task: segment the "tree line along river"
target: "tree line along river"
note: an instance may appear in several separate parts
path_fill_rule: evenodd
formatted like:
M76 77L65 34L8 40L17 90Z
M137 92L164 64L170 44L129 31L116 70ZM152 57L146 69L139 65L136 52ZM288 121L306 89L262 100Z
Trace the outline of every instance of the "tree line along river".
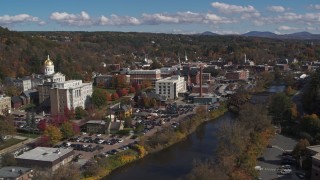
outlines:
M107 180L124 180L128 179L153 180L172 180L187 175L192 169L193 165L196 160L204 160L210 158L214 158L216 149L218 144L218 140L216 134L222 122L232 120L234 117L229 111L222 116L215 120L206 122L199 126L195 132L190 135L184 140L168 148L156 153L147 156L135 162L129 164L117 169L107 176L102 179ZM270 93L280 92L284 90L284 86L272 86L266 91ZM266 96L260 97L257 96L253 98L261 98L266 99Z

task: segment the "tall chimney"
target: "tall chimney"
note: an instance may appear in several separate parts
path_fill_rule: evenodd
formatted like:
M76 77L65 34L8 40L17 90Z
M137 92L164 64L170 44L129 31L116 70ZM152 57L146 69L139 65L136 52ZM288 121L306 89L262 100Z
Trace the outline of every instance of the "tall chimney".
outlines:
M202 97L202 73L203 67L204 66L200 65L200 92L199 96Z

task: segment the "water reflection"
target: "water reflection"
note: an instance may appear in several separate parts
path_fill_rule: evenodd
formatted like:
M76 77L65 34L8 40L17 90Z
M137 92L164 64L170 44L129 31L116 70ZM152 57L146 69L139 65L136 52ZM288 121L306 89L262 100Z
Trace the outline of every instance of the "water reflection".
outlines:
M217 143L217 139L215 133L218 129L220 123L227 119L231 119L230 113L226 113L225 115L217 119L216 121L208 122L202 125L191 135L183 141L169 148L159 152L146 157L145 158L133 163L114 171L110 176L103 178L106 179L114 180L131 179L142 179L163 180L176 179L190 172L193 166L194 160L204 160L212 157L216 148Z

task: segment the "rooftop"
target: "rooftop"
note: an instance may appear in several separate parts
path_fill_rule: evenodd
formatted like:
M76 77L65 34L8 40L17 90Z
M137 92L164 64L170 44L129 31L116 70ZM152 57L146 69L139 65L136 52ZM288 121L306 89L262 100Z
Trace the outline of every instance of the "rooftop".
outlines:
M105 121L103 120L91 120L86 123L88 124L98 124L105 125Z
M33 170L30 168L21 167L15 166L5 166L7 167L2 167L0 170L0 178L16 178L27 172Z
M314 146L310 146L306 148L314 154L320 153L320 145L316 145Z
M37 147L37 148L30 150L15 158L20 159L24 159L42 161L48 161L52 162L70 152L74 150L70 149L63 149L57 148L41 147Z

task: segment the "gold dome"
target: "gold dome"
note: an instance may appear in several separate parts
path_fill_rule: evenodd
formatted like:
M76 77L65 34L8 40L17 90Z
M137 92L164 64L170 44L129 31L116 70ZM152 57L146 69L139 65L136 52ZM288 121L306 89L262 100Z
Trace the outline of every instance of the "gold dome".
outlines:
M44 65L47 66L52 66L53 64L53 63L50 59L48 54L47 60L45 60Z

